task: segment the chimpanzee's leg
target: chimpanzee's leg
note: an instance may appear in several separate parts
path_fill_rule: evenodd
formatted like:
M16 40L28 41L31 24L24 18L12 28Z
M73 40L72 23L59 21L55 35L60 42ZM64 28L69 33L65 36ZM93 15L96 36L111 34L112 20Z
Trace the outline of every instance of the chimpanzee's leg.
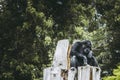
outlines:
M83 56L83 59L84 65L87 65L87 57L85 56Z
M93 66L99 67L98 64L98 63L95 57L93 55L90 61L90 65Z
M72 56L71 59L70 63L70 67L74 67L77 68L78 61L76 57L77 56Z
M80 66L87 65L87 57L85 55L81 54L80 53L78 59L79 63L80 63L84 63ZM81 58L83 60L80 62Z

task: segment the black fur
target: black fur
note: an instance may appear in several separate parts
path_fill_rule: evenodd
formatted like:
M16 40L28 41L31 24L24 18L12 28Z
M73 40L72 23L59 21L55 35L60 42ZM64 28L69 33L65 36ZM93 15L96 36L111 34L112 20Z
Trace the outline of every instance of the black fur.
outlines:
M89 65L98 67L98 65L97 61L93 55L92 49L91 48L92 46L90 41L88 40L80 42L78 42L74 43L71 49L70 55L71 61L71 65L69 66L73 67L77 67L76 68L79 66L83 66L89 64Z

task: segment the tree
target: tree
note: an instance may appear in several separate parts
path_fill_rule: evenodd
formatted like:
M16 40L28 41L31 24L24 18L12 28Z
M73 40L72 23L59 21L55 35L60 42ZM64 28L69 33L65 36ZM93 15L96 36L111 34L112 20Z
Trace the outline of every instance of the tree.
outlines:
M0 15L0 23L1 27L0 32L1 37L0 42L0 53L1 51L0 60L0 79L3 80L22 80L22 79L26 80L30 80L37 79L41 77L42 77L42 72L41 72L45 66L49 65L50 61L48 53L52 52L51 51L50 46L51 42L52 28L53 22L51 18L46 18L43 12L39 11L35 11L37 10L32 6L33 4L34 3L30 0L25 1L21 0L8 0L2 2L6 3L4 8L1 10L3 10L1 14ZM2 3L1 5L3 5Z
M119 17L119 10L120 8L119 3L120 1L118 0L111 1L113 0L111 0L106 2L102 0L101 1L97 0L96 1L96 8L98 12L98 13L102 15L102 20L106 22L107 31L108 35L107 33L108 38L107 36L108 50L109 52L103 54L105 55L100 55L101 57L102 63L104 63L104 64L103 68L105 69L103 70L108 69L108 73L111 69L115 68L117 63L119 62L120 58L118 57L120 54L119 50L120 52L119 46L120 48L119 44L120 45L119 41L120 39L118 38L119 32L119 27L120 29L119 24L119 20L120 22ZM107 62L105 63L103 62Z

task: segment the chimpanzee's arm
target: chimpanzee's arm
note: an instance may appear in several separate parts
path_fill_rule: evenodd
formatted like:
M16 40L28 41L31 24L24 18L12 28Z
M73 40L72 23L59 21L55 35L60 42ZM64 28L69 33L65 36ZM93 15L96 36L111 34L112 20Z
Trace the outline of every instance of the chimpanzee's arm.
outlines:
M73 56L74 54L77 58L78 57L82 54L76 50L73 48L72 47L70 55Z
M93 56L92 56L90 65L93 66L99 67L98 63L95 57Z

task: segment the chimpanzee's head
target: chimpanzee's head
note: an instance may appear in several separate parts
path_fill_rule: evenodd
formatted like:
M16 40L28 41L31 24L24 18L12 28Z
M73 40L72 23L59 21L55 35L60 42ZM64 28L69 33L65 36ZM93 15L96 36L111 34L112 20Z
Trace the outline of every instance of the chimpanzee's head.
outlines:
M87 55L91 50L91 48L92 46L90 41L88 40L86 40L82 42L83 44L84 53Z
M88 48L90 48L91 50L92 45L90 41L88 40L86 40L81 43L83 43L83 47Z

